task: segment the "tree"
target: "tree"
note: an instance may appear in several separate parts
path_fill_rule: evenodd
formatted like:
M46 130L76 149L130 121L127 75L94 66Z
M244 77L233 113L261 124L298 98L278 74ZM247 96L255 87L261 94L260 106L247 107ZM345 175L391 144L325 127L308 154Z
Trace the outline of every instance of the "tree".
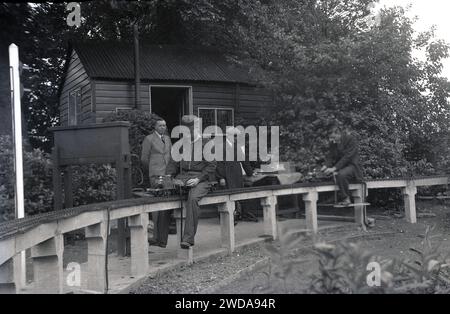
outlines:
M28 74L32 91L25 102L30 135L34 146L49 148L48 126L58 123L58 89L63 76L68 40L98 39L131 40L133 22L139 25L141 40L159 44L176 44L209 46L224 52L230 60L247 66L255 82L273 91L276 96L277 106L264 123L281 125L281 151L284 159L296 161L300 170L305 171L312 169L326 150L329 126L336 119L352 127L362 138L362 157L365 163L368 176L375 177L401 175L420 170L445 168L447 158L444 154L448 140L449 110L448 98L450 90L449 82L441 77L442 59L448 56L448 45L436 39L432 30L419 34L413 32L413 20L406 17L404 10L398 7L379 12L379 24L371 23L370 0L219 0L153 0L137 2L117 1L94 1L81 3L82 25L78 28L69 28L64 19L68 15L64 4L43 4L0 7L4 11L23 17L21 44L25 62L36 70ZM417 60L412 53L414 49L420 49L428 53L425 61ZM4 29L15 30L7 24Z
M414 34L412 20L406 17L403 9L398 7L381 11L379 25L369 25L368 1L297 1L261 2L254 5L247 3L246 13L249 17L247 24L236 22L234 31L239 34L237 44L241 53L252 69L259 82L272 89L278 96L278 105L265 122L281 126L281 149L284 159L296 161L300 171L308 171L315 167L327 149L327 138L330 124L337 120L349 126L359 133L362 140L362 158L366 167L366 175L370 177L386 177L421 173L426 174L438 168L443 159L444 148L448 138L449 113L448 94L450 90L448 81L441 77L442 61L448 54L448 45L435 38L432 31L420 34ZM413 49L427 50L428 60L420 61L412 56Z

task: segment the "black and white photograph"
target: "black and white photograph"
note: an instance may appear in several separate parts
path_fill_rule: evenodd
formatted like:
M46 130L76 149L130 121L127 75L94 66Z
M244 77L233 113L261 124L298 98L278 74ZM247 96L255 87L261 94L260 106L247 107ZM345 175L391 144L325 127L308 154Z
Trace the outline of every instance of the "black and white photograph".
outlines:
M71 2L0 2L0 294L97 294L172 295L163 304L169 310L205 312L226 309L280 311L285 295L450 294L450 2L446 0L169 0L128 1L100 0Z

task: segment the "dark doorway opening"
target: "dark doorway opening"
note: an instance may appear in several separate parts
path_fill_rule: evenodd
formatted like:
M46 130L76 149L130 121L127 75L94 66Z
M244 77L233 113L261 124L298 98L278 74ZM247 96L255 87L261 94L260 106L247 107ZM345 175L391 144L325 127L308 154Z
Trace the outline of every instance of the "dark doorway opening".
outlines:
M189 88L181 87L151 87L151 108L152 112L163 118L167 124L169 135L170 137L170 133L174 127L180 124L180 119L182 115L189 114Z

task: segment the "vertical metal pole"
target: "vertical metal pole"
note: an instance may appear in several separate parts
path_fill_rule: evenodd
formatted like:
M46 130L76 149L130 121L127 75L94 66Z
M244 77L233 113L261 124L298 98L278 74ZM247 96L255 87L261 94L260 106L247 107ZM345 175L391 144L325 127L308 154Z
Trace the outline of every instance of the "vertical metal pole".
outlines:
M338 190L334 189L334 204L336 205L338 203L337 198L337 191ZM333 173L333 177L335 186L337 186L337 182L336 175L337 174Z
M9 57L10 69L11 102L13 106L13 122L14 150L15 185L15 198L16 218L24 218L25 214L24 207L23 161L22 133L21 100L20 80L19 69L19 51L17 45L11 44L9 47ZM15 264L19 267L18 272L14 271L19 277L19 283L20 287L25 287L25 253L23 250L20 254L20 262Z
M140 70L139 49L139 34L137 22L136 21L133 25L134 48L134 61L135 83L135 109L138 109L138 107L140 103Z

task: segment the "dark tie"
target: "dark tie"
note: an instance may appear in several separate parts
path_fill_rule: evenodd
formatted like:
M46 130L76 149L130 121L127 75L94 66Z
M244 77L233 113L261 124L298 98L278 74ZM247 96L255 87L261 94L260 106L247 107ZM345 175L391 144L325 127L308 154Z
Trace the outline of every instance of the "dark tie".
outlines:
M165 140L163 135L162 134L161 139L163 143L164 144L165 144Z

